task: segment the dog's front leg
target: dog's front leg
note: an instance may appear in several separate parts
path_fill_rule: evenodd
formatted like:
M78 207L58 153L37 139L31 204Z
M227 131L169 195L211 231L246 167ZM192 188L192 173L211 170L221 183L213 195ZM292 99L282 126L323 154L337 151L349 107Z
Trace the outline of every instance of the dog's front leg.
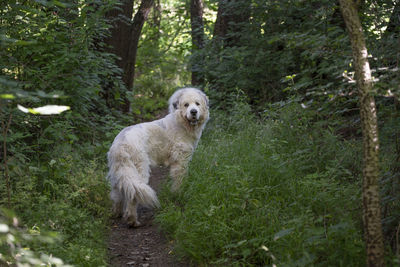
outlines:
M170 175L173 180L173 183L171 189L174 192L176 192L180 187L182 183L183 179L187 172L187 163L177 162L170 166Z
M180 156L176 158L175 159L170 166L170 175L173 181L173 183L171 189L175 193L180 187L182 183L183 179L187 173L187 168L192 156L192 150L186 149L181 151L176 154Z
M187 172L187 168L192 156L194 148L191 144L183 143L178 143L173 147L170 159L170 175L173 181L171 189L174 193L180 188L183 179Z

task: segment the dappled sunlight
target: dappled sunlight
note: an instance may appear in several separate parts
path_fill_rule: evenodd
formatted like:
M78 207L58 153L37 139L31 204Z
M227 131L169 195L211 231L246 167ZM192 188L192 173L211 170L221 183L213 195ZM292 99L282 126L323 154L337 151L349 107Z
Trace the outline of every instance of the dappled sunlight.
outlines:
M372 188L382 196L381 201L375 196L372 217L383 230L385 260L388 266L399 265L397 256L400 210L399 167L400 149L399 1L369 0L310 1L298 0L267 1L263 0L138 0L11 1L0 4L0 204L18 214L20 229L30 229L29 234L38 236L46 230L62 234L63 240L45 244L34 241L10 242L6 236L18 230L0 216L0 263L21 264L12 245L22 244L25 255L35 251L58 258L74 266L111 266L110 257L133 266L153 266L153 251L160 250L160 266L175 266L176 257L185 258L190 264L204 266L365 266L367 241L363 224L363 174L369 171L375 184ZM110 186L107 182L107 153L116 137L127 138L125 127L143 122L141 129L156 119L156 128L150 129L150 135L135 134L134 153L123 160L126 169L135 169L127 163L139 157L149 164L168 163L176 185L183 184L175 193L168 189L160 191L160 208L155 210L151 230L160 229L163 241L129 228L130 235L123 234L110 246L109 234L116 229L109 219L111 213ZM206 103L178 98L171 107L186 107L182 122L167 124L162 119L168 112L168 97L182 87L197 87L209 97ZM197 146L198 133L189 133L204 120L198 111L209 105L210 119ZM132 192L132 171L125 171L126 186L120 193ZM168 138L148 139L162 128ZM148 168L136 161L137 172L150 174ZM172 139L182 151L170 153ZM139 243L136 259L129 247ZM188 168L189 148L196 147ZM44 257L48 265L58 263ZM184 163L180 168L177 159L182 157ZM166 184L171 184L170 177L165 177ZM125 207L134 204L126 199ZM377 211L384 211L379 219Z
M68 106L54 105L48 105L40 107L34 108L30 108L22 107L24 106L18 104L17 106L19 110L25 113L29 113L43 115L53 115L60 114L65 111L70 110L70 107Z

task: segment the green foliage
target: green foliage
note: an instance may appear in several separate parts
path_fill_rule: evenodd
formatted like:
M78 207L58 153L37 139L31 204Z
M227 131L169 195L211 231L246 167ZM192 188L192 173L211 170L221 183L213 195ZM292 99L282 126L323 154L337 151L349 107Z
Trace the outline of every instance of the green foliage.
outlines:
M167 109L167 103L165 100L165 95L164 97L156 94L148 94L144 93L146 94L138 94L134 99L134 101L132 101L132 113L136 115L139 119L146 121L148 121L154 118L154 115L157 115L158 112L163 111ZM150 93L152 93L151 90Z
M222 43L211 37L207 47L198 53L204 54L205 62L204 71L211 89L218 91L223 95L217 99L223 101L233 95L239 90L245 93L251 104L262 105L266 102L280 101L294 95L299 95L303 98L325 96L332 97L345 87L341 75L347 67L351 55L345 30L340 23L340 14L336 3L331 1L280 1L276 2L255 0L250 8L251 17L248 22L232 26ZM236 16L235 11L244 1L229 1L226 7L227 15ZM236 41L232 44L226 41L232 38ZM287 76L296 77L288 82Z
M97 1L90 4L83 1L76 3L69 3L38 1L27 1L23 3L13 1L1 5L2 21L1 19L2 30L1 35L2 39L0 56L1 77L0 81L3 85L0 92L11 94L16 97L30 96L19 99L19 103L25 102L29 106L40 100L45 103L63 103L85 114L94 109L105 108L104 102L100 96L102 92L102 87L105 83L112 84L115 90L120 90L121 84L116 76L120 71L113 63L114 56L101 51L104 45L101 40L106 36L108 27L103 16L113 3L109 1Z
M109 186L105 179L106 173L106 168L103 149L100 158L88 160L82 160L88 147L80 149L67 144L55 146L52 152L47 153L48 160L44 159L38 162L26 162L26 166L20 165L14 166L10 165L10 175L13 180L13 190L11 196L12 207L25 225L41 232L51 231L60 235L61 239L56 242L42 244L38 243L29 243L32 249L38 253L52 254L72 264L80 266L105 266L107 226L110 206L108 196ZM4 177L1 175L0 192L5 193ZM6 198L2 198L2 205L6 205ZM17 169L20 175L16 177Z
M183 1L162 0L155 7L143 29L142 39L138 48L137 67L139 74L135 81L135 86L134 90L136 94L144 95L156 98L161 98L159 101L168 97L178 87L182 87L186 85L190 79L190 73L187 68L187 61L191 47L190 32L190 19L187 10L187 3Z
M73 111L68 111L57 116L41 116L23 113L15 109L7 108L4 110L11 112L11 125L7 131L5 124L2 124L3 139L1 143L6 145L6 154L1 153L3 160L7 155L7 161L2 163L2 171L0 175L0 192L1 200L0 205L11 207L26 227L37 230L41 233L49 231L59 234L59 241L50 243L24 243L24 248L28 248L36 253L31 255L49 254L62 259L67 263L79 266L105 266L107 253L106 248L106 242L109 211L109 186L105 179L106 173L105 155L114 137L123 127L112 113L105 116L79 114ZM3 118L8 119L7 114L2 113ZM129 124L123 121L123 125Z
M399 173L400 163L399 159L400 151L399 133L400 125L398 105L388 105L387 103L383 103L379 108L379 116L381 123L380 133L381 147L381 186L383 224L383 228L387 243L391 245L392 250L395 251L399 246L397 237L400 218L400 178Z
M260 266L274 264L288 266L364 266L364 260L361 224L360 181L360 157L358 141L342 141L330 131L328 125L323 126L312 122L315 117L313 112L302 109L299 105L293 104L279 110L275 109L267 110L268 121L259 122L242 111L246 106L238 106L229 114L213 113L212 119L189 167L189 175L184 182L181 192L172 197L164 191L161 202L165 203L157 219L176 243L176 253L188 257L198 263L214 264L224 266Z
M332 110L346 112L355 108L357 102L354 81L354 72L351 62L351 48L337 2L333 1L264 1L252 0L250 7L250 16L248 20L238 23L230 22L226 36L221 40L212 35L213 30L207 32L208 40L204 49L195 53L191 58L205 58L204 65L201 69L206 78L206 84L219 106L231 105L231 99L244 93L247 101L260 111L266 103L286 100L294 96L304 101L315 101L320 108L329 114ZM360 7L363 25L368 37L368 50L371 55L370 60L378 94L387 96L399 91L398 85L399 81L398 62L394 59L399 57L398 38L398 26L385 30L389 22L396 26L395 2L383 0L378 2L370 1L363 2ZM243 12L240 6L249 1L236 0L226 3L224 15L234 17L240 15L234 12Z
M50 266L53 259L44 255L54 255L54 265L59 257L65 262L79 266L106 266L106 242L109 211L108 185L105 180L106 170L105 154L112 140L121 128L119 121L127 118L107 106L118 106L119 100L117 96L122 94L124 88L118 76L120 71L113 62L116 56L104 52L103 38L108 35L108 26L103 14L114 4L109 1L82 1L67 3L56 1L3 1L0 7L1 19L0 48L0 89L1 153L2 159L0 181L1 205L13 209L24 227L39 240L46 238L46 232L56 233L58 237L50 242L32 241L28 235L18 229L12 230L16 243L2 243L2 260L17 263L25 263L35 266L41 262ZM40 116L35 108L46 105L66 105L72 109L59 115ZM21 105L36 115L22 113Z
M127 93L120 79L121 71L114 63L115 55L109 54L103 40L109 33L105 14L116 1L73 1L11 0L0 3L0 114L1 128L0 205L12 207L24 228L15 227L6 215L0 222L1 262L55 264L59 257L69 264L81 266L106 266L106 226L108 222L108 186L104 179L106 168L105 155L114 137L125 126L143 120L149 120L166 108L166 100L175 88L187 85L190 80L190 66L201 58L205 64L199 69L206 78L205 87L214 107L230 113L214 113L190 167L190 174L180 194L172 195L165 189L162 193L163 208L157 218L176 243L176 252L201 263L220 265L268 265L307 266L312 265L359 266L364 264L359 193L361 168L360 129L351 58L351 49L336 1L282 1L242 0L228 1L226 15L240 16L242 5L249 8L249 19L238 23L230 23L230 30L222 41L213 35L219 0L205 0L205 21L206 45L204 49L191 54L189 1L163 0L152 12L143 30L138 52L134 92ZM395 252L399 245L396 239L400 212L399 159L400 152L398 92L399 25L396 2L389 0L361 1L360 13L365 31L375 84L380 121L383 223L387 246ZM35 114L35 108L47 105L67 106L71 109L58 115L26 114L17 109L18 104ZM133 117L117 112L125 94L131 100Z
M54 256L41 253L36 253L25 246L27 245L31 246L34 244L53 244L59 241L59 239L55 233L47 232L49 233L42 233L38 227L33 227L30 229L22 229L18 224L18 219L10 212L6 210L3 210L0 219L0 264L9 266L11 264L15 264L19 266L66 266L62 260Z

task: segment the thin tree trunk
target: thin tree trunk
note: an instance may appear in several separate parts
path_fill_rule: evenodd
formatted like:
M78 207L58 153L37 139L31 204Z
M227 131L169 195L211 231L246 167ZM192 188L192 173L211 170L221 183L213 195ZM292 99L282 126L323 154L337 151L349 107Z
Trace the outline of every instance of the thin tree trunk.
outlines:
M349 35L351 41L356 78L358 90L363 139L364 158L363 169L363 211L364 231L366 246L367 266L384 266L384 248L381 219L381 213L379 189L379 157L378 159L379 148L377 118L377 112L374 98L372 94L373 85L369 63L367 58L368 54L363 33L356 6L352 0L339 0L342 13Z
M203 0L191 0L190 12L191 16L192 43L193 48L192 49L192 54L195 55L199 50L203 49L204 45L204 36L203 13ZM201 54L195 57L192 61L192 85L198 85L203 84L204 78L202 73L203 63L203 59Z
M124 72L123 80L127 87L128 91L132 90L134 81L135 67L136 59L138 44L141 34L142 29L144 24L147 19L152 6L153 6L154 2L153 0L142 0L139 8L134 17L133 22L131 26L129 38L129 46L126 56L127 60L123 68Z

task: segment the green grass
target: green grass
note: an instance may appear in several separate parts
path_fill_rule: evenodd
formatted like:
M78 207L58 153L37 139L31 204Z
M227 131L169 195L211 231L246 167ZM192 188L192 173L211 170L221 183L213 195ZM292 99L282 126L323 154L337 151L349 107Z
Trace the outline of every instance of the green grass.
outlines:
M359 166L359 145L354 142L346 142L338 140L325 125L315 125L310 123L311 115L293 106L281 110L278 115L267 114L269 119L259 121L244 111L247 107L240 106L229 116L213 112L211 120L189 167L189 174L179 194L171 194L166 188L161 195L162 208L157 216L157 220L175 243L175 253L188 258L197 264L229 266L262 266L274 264L281 266L365 266L361 228L361 212Z
M75 266L107 266L107 240L110 211L109 186L106 180L106 170L105 153L102 149L89 155L90 151L98 149L94 146L86 144L85 147L72 146L68 144L59 144L54 146L53 150L42 155L43 159L35 163L31 163L25 167L21 167L21 175L16 177L14 169L12 178L16 188L11 195L12 208L21 226L14 231L16 245L34 252L38 256L31 256L36 260L43 254L50 255L62 259L64 263L71 264ZM15 262L25 263L30 261L22 259L12 255L8 260ZM0 254L10 255L9 247L5 246L1 248ZM0 184L4 192L4 183ZM3 206L7 205L3 201ZM3 223L4 219L0 218Z

